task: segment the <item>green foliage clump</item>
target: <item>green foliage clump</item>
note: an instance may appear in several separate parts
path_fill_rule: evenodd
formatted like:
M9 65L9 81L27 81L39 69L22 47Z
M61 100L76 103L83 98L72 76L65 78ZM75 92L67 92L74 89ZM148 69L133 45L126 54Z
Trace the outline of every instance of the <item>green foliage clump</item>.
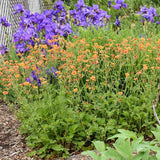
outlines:
M142 159L149 160L160 160L160 134L159 136L160 131L160 127L158 125L156 131L152 131L156 139L150 142L146 141L144 141L143 136L139 137L137 137L135 133L127 130L119 129L119 131L120 133L109 138L109 139L113 139L117 138L116 142L113 145L114 148L110 147L107 147L107 149L104 148L106 148L104 142L100 141L94 141L93 143L95 147L99 153L99 155L97 154L93 151L86 151L81 154L90 156L95 160L108 160L111 158L113 158L119 160L144 160ZM149 153L152 152L152 154Z

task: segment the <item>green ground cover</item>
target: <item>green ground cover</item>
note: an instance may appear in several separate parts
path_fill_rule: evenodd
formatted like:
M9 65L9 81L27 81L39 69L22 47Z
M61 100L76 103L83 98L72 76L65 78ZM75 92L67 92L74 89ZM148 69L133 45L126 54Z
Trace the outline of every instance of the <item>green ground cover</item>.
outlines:
M72 1L69 7L67 0L63 6L62 1L57 1L52 9L48 10L41 14L31 14L18 5L14 8L17 12L22 14L20 27L14 35L14 44L10 44L7 49L3 44L0 48L1 49L0 82L0 98L9 103L11 107L13 102L20 106L17 116L21 122L20 130L22 134L25 134L28 146L33 149L29 156L39 155L42 158L58 157L60 156L67 157L70 153L78 150L85 151L93 148L92 141L98 145L95 141L104 141L108 146L110 142L108 138L118 133L119 128L124 133L122 138L115 142L115 148L122 143L122 152L129 144L130 140L135 140L136 146L130 146L130 155L120 154L121 159L126 159L130 160L132 158L132 151L138 150L140 153L139 159L154 158L149 156L150 149L157 155L153 157L158 159L159 139L158 133L160 128L155 129L157 122L153 112L152 103L157 98L156 111L159 116L160 110L158 98L158 85L160 77L160 26L159 21L160 8L158 8L158 1L144 1L140 0L134 1L111 1L111 6L109 6L108 1L86 1L86 6L82 0L77 1L79 2ZM145 146L142 136L152 139L157 138L151 144L147 143ZM0 18L0 24L5 27L9 27L8 23L4 18ZM132 137L133 133L126 130L135 131L140 138ZM112 156L115 152L110 148L106 152ZM99 6L94 5L96 2Z

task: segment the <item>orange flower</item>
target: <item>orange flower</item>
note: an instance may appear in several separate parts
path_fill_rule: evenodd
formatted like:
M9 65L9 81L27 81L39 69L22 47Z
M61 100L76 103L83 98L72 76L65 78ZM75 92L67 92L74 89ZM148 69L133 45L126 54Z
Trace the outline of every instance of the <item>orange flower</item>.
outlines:
M123 50L123 53L126 54L128 53L128 50Z
M6 95L9 93L6 91L4 91L3 94Z
M46 84L47 82L48 81L43 81L42 84Z
M18 74L14 76L17 78L19 78L21 76Z
M136 73L138 75L142 73L142 70L141 70Z
M104 85L107 85L108 82L106 81L105 80Z
M35 89L39 87L33 85L32 87Z
M88 104L87 100L86 102L85 100L85 104Z
M57 75L61 74L61 71L57 71L56 74L59 74Z
M18 97L17 100L20 100L20 97Z
M76 71L72 71L72 75L76 75L78 73Z
M29 85L29 82L25 82L22 84L26 85Z
M149 69L148 68L146 64L143 64L143 69L145 70Z
M129 76L129 73L125 73L126 78L130 77Z
M119 95L123 95L123 92L118 92Z
M96 77L95 76L91 76L90 79L94 81L96 81Z
M76 88L72 91L77 92L79 90Z

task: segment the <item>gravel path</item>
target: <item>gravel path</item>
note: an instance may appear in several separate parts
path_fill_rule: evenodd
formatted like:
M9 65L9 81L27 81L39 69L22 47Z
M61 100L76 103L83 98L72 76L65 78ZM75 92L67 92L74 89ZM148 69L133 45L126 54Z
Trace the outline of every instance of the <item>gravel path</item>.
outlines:
M16 118L13 112L11 112L11 111L7 105L1 101L0 102L0 160L42 160L39 158L31 158L27 157L27 152L29 151L29 147L28 149L25 142L25 138L21 136L18 130L20 123ZM71 156L67 159L65 160L94 160L88 156L86 156L78 154L79 155L75 155ZM51 159L54 160L64 160L61 158L57 158L59 159Z
M15 117L13 113L5 103L1 102L0 103L0 160L19 160L17 159L24 160L31 160L31 158L28 158L26 155L29 149L26 147L24 137L22 137L18 131L18 128L20 124L18 120Z

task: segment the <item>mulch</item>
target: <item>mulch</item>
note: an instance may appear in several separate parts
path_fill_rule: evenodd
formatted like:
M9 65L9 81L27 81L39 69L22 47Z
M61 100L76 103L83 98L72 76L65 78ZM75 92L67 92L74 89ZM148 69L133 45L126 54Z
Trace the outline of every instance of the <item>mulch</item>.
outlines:
M22 136L18 130L20 123L18 119L16 119L15 113L9 109L9 105L8 107L4 102L0 101L0 160L42 160L39 158L33 158L27 157L27 154L30 150L27 146L26 144L25 137ZM93 160L91 157L79 154L75 155L73 155L66 159L67 160ZM62 160L64 159L60 158L55 159L55 158L52 160Z

